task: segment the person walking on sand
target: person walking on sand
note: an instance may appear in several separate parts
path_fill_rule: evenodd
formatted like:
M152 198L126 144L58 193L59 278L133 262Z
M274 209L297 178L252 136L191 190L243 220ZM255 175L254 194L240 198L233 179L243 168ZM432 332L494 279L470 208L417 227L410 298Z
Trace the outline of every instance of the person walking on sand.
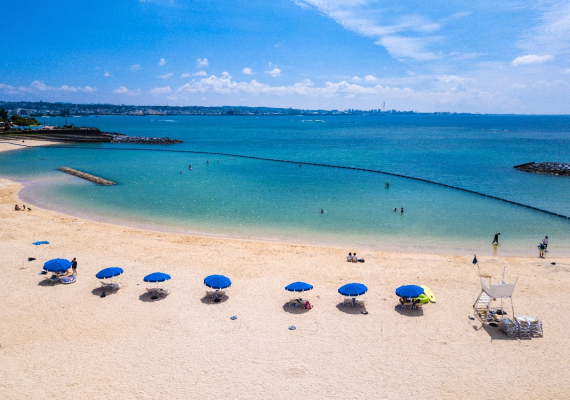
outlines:
M77 275L77 263L76 258L73 258L72 262L71 260L72 273L73 275Z
M546 252L548 244L548 236L544 236L546 237L542 240L543 245L544 243L544 248L545 252Z
M501 233L496 233L494 236L494 238L492 244L497 244L498 246L499 242L499 238L498 238L500 234Z

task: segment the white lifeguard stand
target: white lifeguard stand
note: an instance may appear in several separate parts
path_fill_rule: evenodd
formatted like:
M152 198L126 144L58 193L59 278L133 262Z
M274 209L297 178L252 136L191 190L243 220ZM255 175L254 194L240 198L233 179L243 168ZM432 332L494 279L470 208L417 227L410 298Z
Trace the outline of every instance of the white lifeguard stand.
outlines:
M492 283L490 276L489 283L486 284L479 268L476 257L475 256L473 263L478 265L479 274L481 285L481 292L478 297L473 306L475 316L484 324L491 322L498 322L498 317L502 320L505 314L505 308L510 308L511 318L514 317L514 308L512 300L512 295L514 291L518 278L516 279L515 283L506 283L504 279L506 267L504 267L502 276L497 283ZM499 300L499 303L492 302Z

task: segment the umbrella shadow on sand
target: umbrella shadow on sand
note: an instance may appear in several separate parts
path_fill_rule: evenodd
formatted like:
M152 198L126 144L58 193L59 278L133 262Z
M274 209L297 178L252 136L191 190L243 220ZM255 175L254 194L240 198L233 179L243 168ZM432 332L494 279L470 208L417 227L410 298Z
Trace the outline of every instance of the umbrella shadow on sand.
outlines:
M229 298L227 295L225 297L224 295L221 299L217 298L215 299L209 296L204 296L202 299L201 297L201 302L204 304L216 304L225 303Z
M103 293L105 293L105 297L111 295L115 294L119 291L117 290L110 290L102 287L98 287L92 290L92 294L96 296L101 297Z
M306 309L302 306L297 307L289 305L289 302L285 302L287 303L284 303L283 308L284 311L293 314L303 314L310 311L310 309Z
M422 308L404 308L403 309L401 305L396 305L394 308L396 312L397 312L402 315L409 317L418 317L422 316L424 312Z
M145 302L153 302L162 300L166 298L168 296L159 296L155 294L142 293L139 297L139 300Z
M360 314L363 312L361 311L366 311L366 307L350 306L345 306L343 302L339 302L336 307L338 310L343 312L347 314L351 314L355 315Z

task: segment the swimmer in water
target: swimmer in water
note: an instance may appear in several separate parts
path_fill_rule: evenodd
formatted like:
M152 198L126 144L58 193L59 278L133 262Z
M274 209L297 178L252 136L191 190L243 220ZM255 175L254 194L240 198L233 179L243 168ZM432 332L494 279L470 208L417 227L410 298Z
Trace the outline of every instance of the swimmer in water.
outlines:
M324 212L323 208L322 210L321 208L321 214L325 213Z
M401 210L401 214L405 213L404 212L404 208L402 206Z
M192 170L192 166L190 164L189 166L189 170Z

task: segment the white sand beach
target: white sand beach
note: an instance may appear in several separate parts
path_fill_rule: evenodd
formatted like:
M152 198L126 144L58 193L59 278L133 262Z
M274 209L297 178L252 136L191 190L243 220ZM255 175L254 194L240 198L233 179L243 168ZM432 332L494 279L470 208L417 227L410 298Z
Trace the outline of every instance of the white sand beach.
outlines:
M549 249L547 259L479 257L482 273L498 278L506 265L508 281L519 280L513 297L516 313L535 316L544 322L544 337L530 340L510 340L496 328L485 328L468 318L480 284L472 253L462 256L370 251L358 252L367 262L355 264L346 262L347 249L201 237L141 230L80 219L37 208L30 212L14 212L22 184L0 178L0 268L4 284L0 296L0 399L69 399L107 397L126 399L176 398L377 399L425 398L446 399L469 398L568 398L570 378L567 362L570 349L567 332L570 322L564 299L570 282L570 258L556 258L556 248ZM437 304L428 304L424 311L400 310L393 290L403 284L427 284L437 296ZM77 257L79 279L72 285L46 285L40 271L45 260ZM336 289L349 282L363 282L370 290L364 297L368 314L338 305L342 300ZM233 279L227 300L215 304L205 299L204 276L221 273ZM284 291L284 286L299 279L315 286L313 290L300 295L312 302L314 309L304 312L284 305L294 294ZM126 272L115 280L123 285L118 292L101 299L96 272L110 266L120 266ZM157 271L169 273L173 279L160 285L172 292L167 298L152 301L145 293L144 275ZM50 245L32 246L32 242L48 240Z

